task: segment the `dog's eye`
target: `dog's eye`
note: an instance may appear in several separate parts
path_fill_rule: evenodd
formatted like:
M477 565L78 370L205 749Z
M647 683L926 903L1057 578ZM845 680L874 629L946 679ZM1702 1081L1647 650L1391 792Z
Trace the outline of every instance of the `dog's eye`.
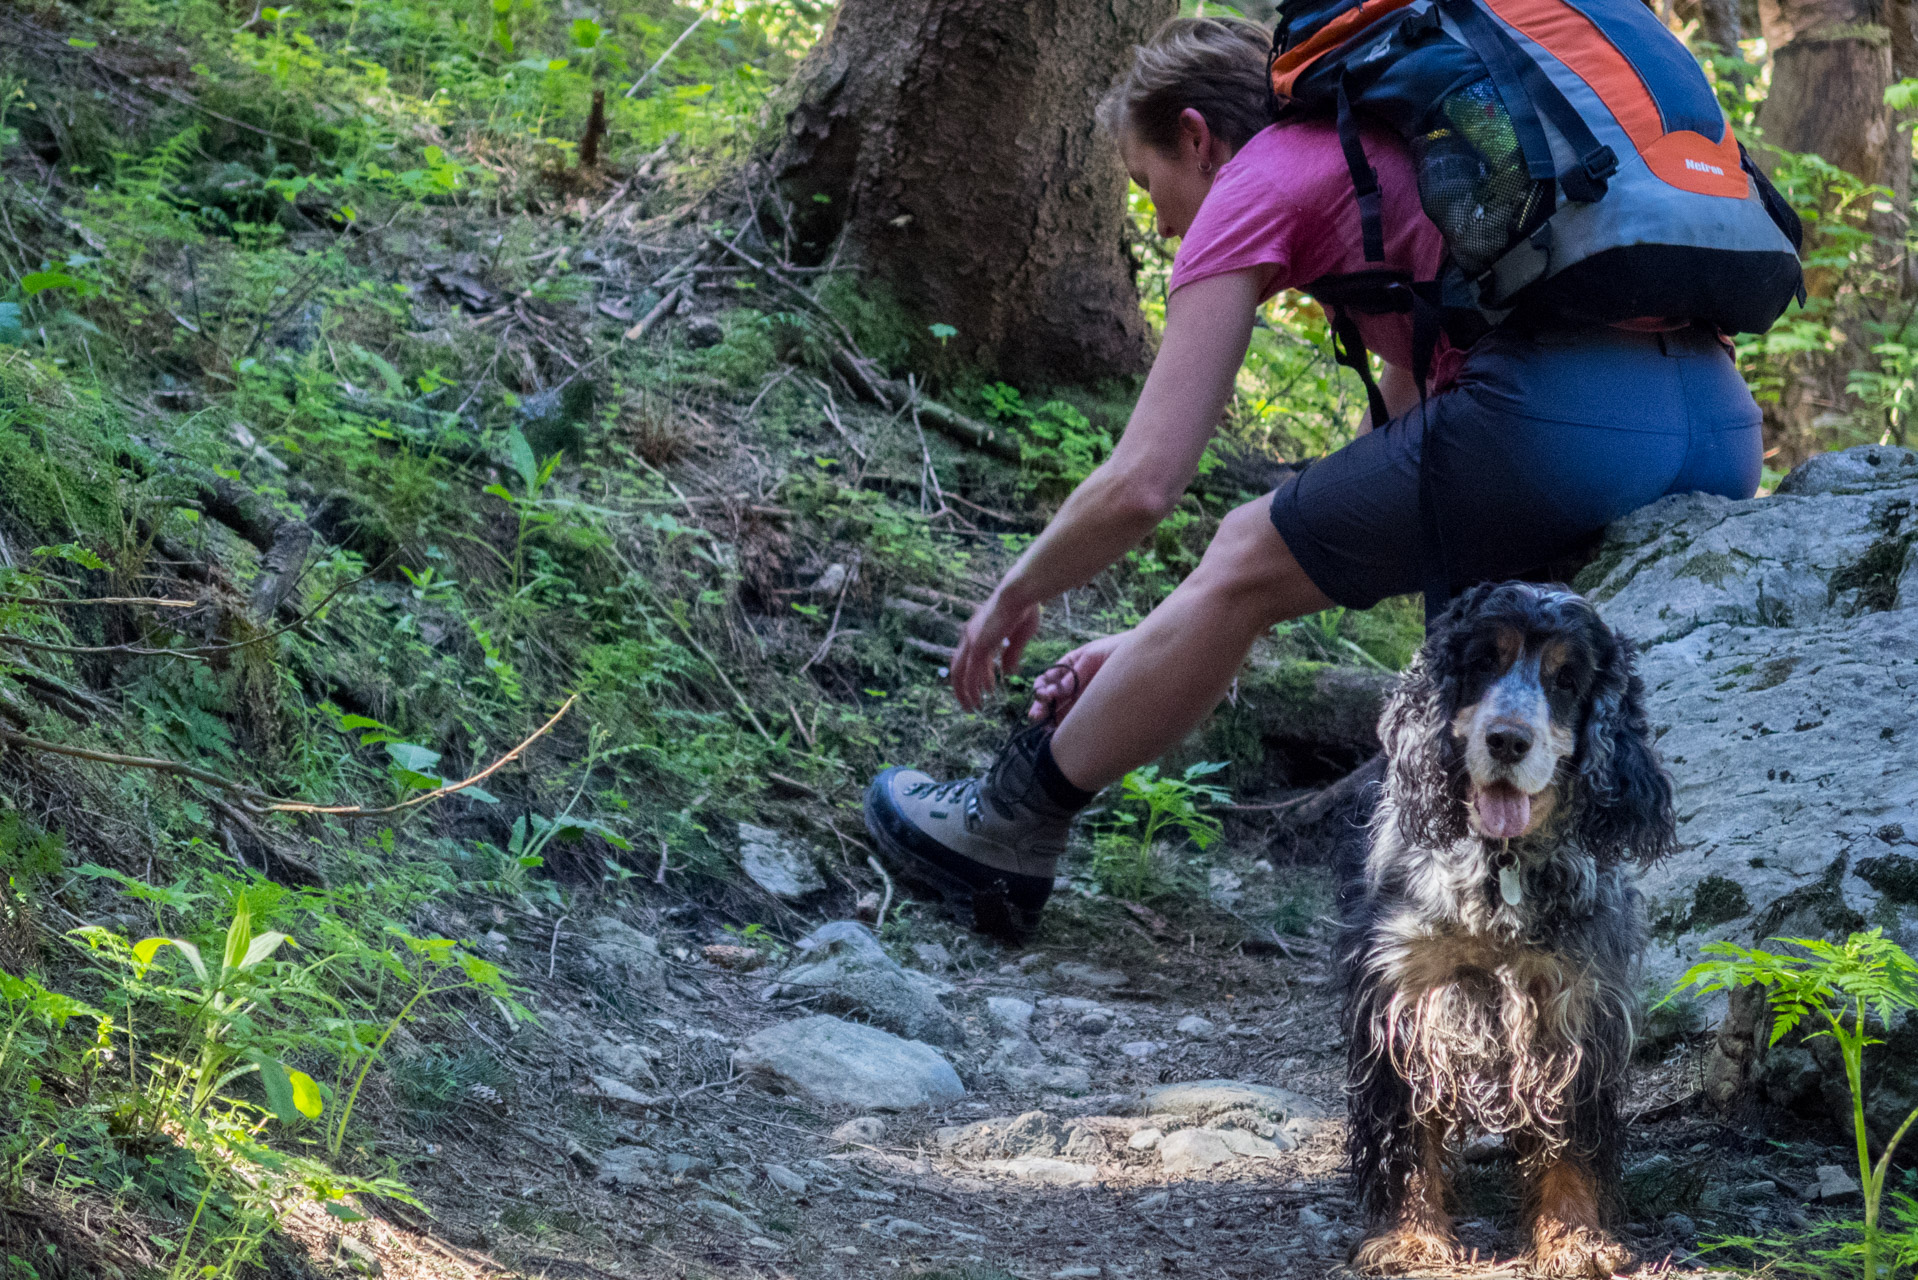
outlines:
M1570 666L1561 668L1555 679L1555 684L1558 689L1568 691L1576 690L1578 683L1578 675Z

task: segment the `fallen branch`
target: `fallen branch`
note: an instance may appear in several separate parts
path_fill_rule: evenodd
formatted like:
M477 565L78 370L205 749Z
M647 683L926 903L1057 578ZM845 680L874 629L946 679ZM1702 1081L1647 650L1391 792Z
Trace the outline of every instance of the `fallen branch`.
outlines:
M199 601L144 597L105 597L60 599L38 596L0 594L0 603L53 606L84 605L110 606L125 605L146 605L171 608L190 608L198 606Z
M552 729L577 702L579 695L575 692L548 721L512 749L481 771L459 782L445 785L392 805L370 809L359 806L321 806L295 801L275 801L265 806L267 812L311 813L353 818L380 817L397 813L445 798L476 785L522 755L531 744Z
M245 640L186 648L156 648L132 644L100 646L71 646L0 633L0 646L71 655L117 654L127 656L183 657L202 660L259 644L301 627L313 618L344 591L378 574L398 555L396 551L366 573L336 586L317 604L286 624Z
M251 786L183 762L157 757L130 756L48 741L0 727L0 742L36 751L122 767L136 768L188 778L220 789L236 797L238 809L255 816L273 812L308 813L358 819L393 815L442 799L472 787L520 757L532 743L549 732L579 699L574 693L551 718L520 743L479 772L459 782L447 784L392 805L371 808L355 805L328 806L275 798Z

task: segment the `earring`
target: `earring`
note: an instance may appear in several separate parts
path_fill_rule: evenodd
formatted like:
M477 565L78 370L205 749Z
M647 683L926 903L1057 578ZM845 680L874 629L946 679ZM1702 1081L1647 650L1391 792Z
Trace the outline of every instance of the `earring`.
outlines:
M1208 174L1212 171L1214 165L1209 161L1202 161L1199 167L1201 173Z

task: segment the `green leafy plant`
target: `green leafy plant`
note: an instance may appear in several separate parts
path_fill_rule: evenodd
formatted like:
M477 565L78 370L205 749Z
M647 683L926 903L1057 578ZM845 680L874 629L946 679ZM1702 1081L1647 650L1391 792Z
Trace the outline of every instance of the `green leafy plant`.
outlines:
M163 1030L169 1028L181 1043L176 1054L148 1049L146 1060L151 1079L136 1124L157 1132L168 1118L199 1119L230 1084L256 1073L273 1114L286 1123L319 1117L324 1103L315 1080L282 1062L284 1041L260 1020L276 1001L310 999L318 994L308 980L314 965L298 966L273 959L290 937L277 931L254 933L251 906L241 893L216 961L209 961L197 944L180 936L149 936L129 945L122 936L94 925L74 931L75 938L131 976L117 983L125 996L124 1030L131 1060L135 1042L134 999L143 996L160 1004ZM192 984L146 983L161 953L169 948L185 962Z
M1092 875L1108 893L1133 900L1147 895L1161 879L1154 860L1160 840L1175 833L1203 850L1222 833L1222 821L1200 808L1203 803L1227 803L1229 792L1202 780L1229 767L1223 762L1200 762L1190 766L1178 777L1162 777L1157 764L1133 771L1122 780L1120 805L1105 817L1095 843Z
M463 949L456 941L440 938L418 938L393 927L388 931L402 946L377 952L378 962L387 975L400 983L407 996L397 1011L381 1024L358 1019L335 1023L341 1053L335 1093L344 1088L344 1098L328 1129L327 1150L337 1158L363 1086L395 1032L414 1016L416 1009L460 993L476 993L491 998L514 1017L530 1017L515 997L500 968Z
M1886 1142L1877 1162L1872 1162L1865 1116L1864 1051L1881 1042L1872 1033L1901 1012L1918 1009L1918 963L1878 929L1850 935L1843 943L1797 938L1771 939L1804 954L1773 952L1723 941L1707 944L1702 951L1712 957L1689 968L1667 1000L1689 991L1699 995L1746 986L1762 987L1773 1017L1769 1044L1774 1045L1803 1026L1805 1040L1829 1038L1839 1050L1852 1103L1853 1134L1864 1201L1861 1237L1818 1252L1822 1262L1849 1266L1855 1261L1861 1280L1877 1280L1882 1246L1880 1219L1887 1175L1894 1151L1918 1117L1915 1107ZM1894 1266L1904 1266L1918 1256L1918 1235L1899 1235ZM1918 1204L1903 1196L1902 1221L1918 1221Z

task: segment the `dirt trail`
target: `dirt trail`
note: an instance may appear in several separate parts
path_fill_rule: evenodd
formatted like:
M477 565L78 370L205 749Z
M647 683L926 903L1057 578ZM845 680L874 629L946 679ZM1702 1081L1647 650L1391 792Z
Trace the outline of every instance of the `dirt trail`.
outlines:
M712 962L696 910L641 922L658 928L666 981L653 998L637 998L608 980L571 981L576 925L528 927L506 950L542 953L520 971L557 975L538 984L549 1028L510 1036L499 1025L469 1024L515 1068L516 1079L463 1104L428 1137L391 1151L438 1220L407 1214L353 1228L389 1276L934 1276L968 1280L1194 1275L1313 1277L1335 1274L1361 1226L1344 1177L1341 1049L1323 919L1306 935L1247 944L1246 916L1195 903L1174 921L1066 895L1040 946L1009 954L921 914L902 953L929 958L951 988L942 1001L962 1023L965 1044L945 1050L968 1088L956 1102L890 1114L820 1106L772 1094L733 1072L732 1053L757 1030L814 1013L813 1002L763 999L776 965L745 973ZM1755 1164L1778 1154L1761 1140L1703 1117L1694 1101L1703 1043L1678 1042L1665 1061L1638 1072L1629 1163L1636 1170L1626 1236L1651 1273L1700 1273L1690 1251L1707 1211L1725 1232L1798 1213L1794 1177L1771 1164L1761 1193ZM1461 1237L1478 1261L1450 1275L1516 1275L1516 1188L1508 1155L1486 1143L1461 1166ZM1154 1117L1144 1092L1171 1082L1238 1081L1303 1095L1288 1108ZM604 1085L609 1052L636 1054L658 1085L621 1104ZM1084 1070L1085 1089L1010 1088L1000 1065L1023 1060L1036 1079ZM1202 1127L1255 1154L1222 1157L1212 1138L1187 1132ZM1022 1038L1038 1051L1007 1055L1005 1040ZM578 1036L605 1033L595 1049L582 1053ZM739 948L710 955L738 965Z

